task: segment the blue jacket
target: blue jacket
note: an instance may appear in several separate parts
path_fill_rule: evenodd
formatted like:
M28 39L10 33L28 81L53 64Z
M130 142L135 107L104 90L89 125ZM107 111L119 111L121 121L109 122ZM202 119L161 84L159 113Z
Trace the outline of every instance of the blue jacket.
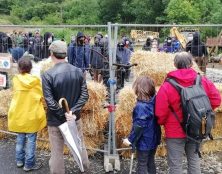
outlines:
M159 144L160 144L161 134L160 126L157 124L157 120L155 116L154 115L154 110L155 96L148 101L142 101L138 100L136 105L133 111L133 126L130 134L128 138L131 143L133 143L135 139L136 136L134 128L137 126L143 127L143 133L136 146L137 150L145 151L148 150L156 149Z
M88 68L89 67L90 55L90 45L86 45L82 46L78 45L75 43L70 43L69 47L68 48L68 62L73 65L83 70L84 72L85 68Z

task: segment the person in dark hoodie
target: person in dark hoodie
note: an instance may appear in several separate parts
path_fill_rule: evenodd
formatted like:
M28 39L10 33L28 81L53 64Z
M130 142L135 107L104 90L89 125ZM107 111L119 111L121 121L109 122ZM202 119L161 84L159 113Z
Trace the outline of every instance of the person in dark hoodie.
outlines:
M143 45L142 50L147 51L151 51L152 41L150 37L148 37L145 44Z
M104 64L104 59L102 54L102 50L100 46L100 40L102 39L101 35L97 34L94 38L94 46L93 44L91 51L90 49L91 54L90 55L90 63L91 67L93 70L93 80L99 82L103 81L102 80L102 76L101 71L102 73L101 69L103 68Z
M191 53L194 58L194 59L201 71L204 71L202 72L206 73L206 68L208 61L208 56L207 58L208 54L207 49L204 43L202 42L201 42L200 38L200 34L199 32L195 32L193 35L193 39L188 45L187 43L186 50L186 51Z
M46 32L44 35L43 45L42 50L42 59L47 58L51 55L50 54L49 47L51 43L52 43L54 38L51 32Z
M200 165L200 159L197 153L194 153L196 149L196 144L191 141L187 141L186 134L180 124L179 120L183 120L183 117L181 99L180 95L177 91L168 81L164 81L159 90L156 96L155 109L155 114L157 118L159 124L164 126L165 133L167 154L167 158L169 169L169 174L183 174L182 164L184 151L187 159L188 168L187 174L201 174ZM177 53L174 59L174 64L177 69L168 73L166 78L172 78L176 80L181 86L186 87L193 85L195 81L198 74L192 67L192 54L185 52ZM206 93L209 98L212 108L215 109L216 107L220 106L221 100L220 94L213 83L209 80L206 77L202 76L201 81L202 86ZM174 111L178 116L179 121L175 118Z
M130 60L132 52L132 51L129 50L131 49L126 48L123 42L119 42L117 46L116 57L116 59L117 63L121 64L128 65L130 64ZM117 70L117 89L122 89L124 86L124 80L129 81L130 71L131 70L121 67L118 69Z
M85 44L85 36L82 32L78 32L76 38L76 42L74 43L70 43L69 47L68 48L68 62L73 65L79 68L83 71L85 77L86 75L86 68L89 68L90 52L90 46L89 44Z

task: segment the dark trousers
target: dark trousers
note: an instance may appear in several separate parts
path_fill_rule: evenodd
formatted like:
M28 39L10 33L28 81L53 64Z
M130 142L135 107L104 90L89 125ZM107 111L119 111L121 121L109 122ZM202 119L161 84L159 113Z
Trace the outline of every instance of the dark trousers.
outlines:
M156 149L152 149L154 150L142 151L137 150L137 156L138 160L137 169L137 174L156 174L156 172L155 157Z

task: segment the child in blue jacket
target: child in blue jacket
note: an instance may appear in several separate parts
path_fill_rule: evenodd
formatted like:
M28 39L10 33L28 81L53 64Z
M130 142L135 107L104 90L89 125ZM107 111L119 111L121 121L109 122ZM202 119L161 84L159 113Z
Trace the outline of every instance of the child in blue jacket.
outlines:
M157 122L154 112L155 94L156 93L154 84L153 80L145 76L137 78L133 85L133 88L137 97L137 102L135 107L133 111L133 123L131 131L129 137L123 140L123 143L128 146L132 144L136 141L137 137L136 130L138 127L142 128L142 133L136 145L138 161L137 166L137 174L156 174L155 155L157 147L160 143L161 134L160 127Z

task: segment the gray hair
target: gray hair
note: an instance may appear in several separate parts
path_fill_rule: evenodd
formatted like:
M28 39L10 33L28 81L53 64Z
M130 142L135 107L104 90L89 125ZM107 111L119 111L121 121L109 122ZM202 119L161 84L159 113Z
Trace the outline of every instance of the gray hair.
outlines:
M190 53L186 52L179 52L181 53L177 53L175 56L174 60L174 64L177 69L187 69L191 67L192 65L192 55Z

